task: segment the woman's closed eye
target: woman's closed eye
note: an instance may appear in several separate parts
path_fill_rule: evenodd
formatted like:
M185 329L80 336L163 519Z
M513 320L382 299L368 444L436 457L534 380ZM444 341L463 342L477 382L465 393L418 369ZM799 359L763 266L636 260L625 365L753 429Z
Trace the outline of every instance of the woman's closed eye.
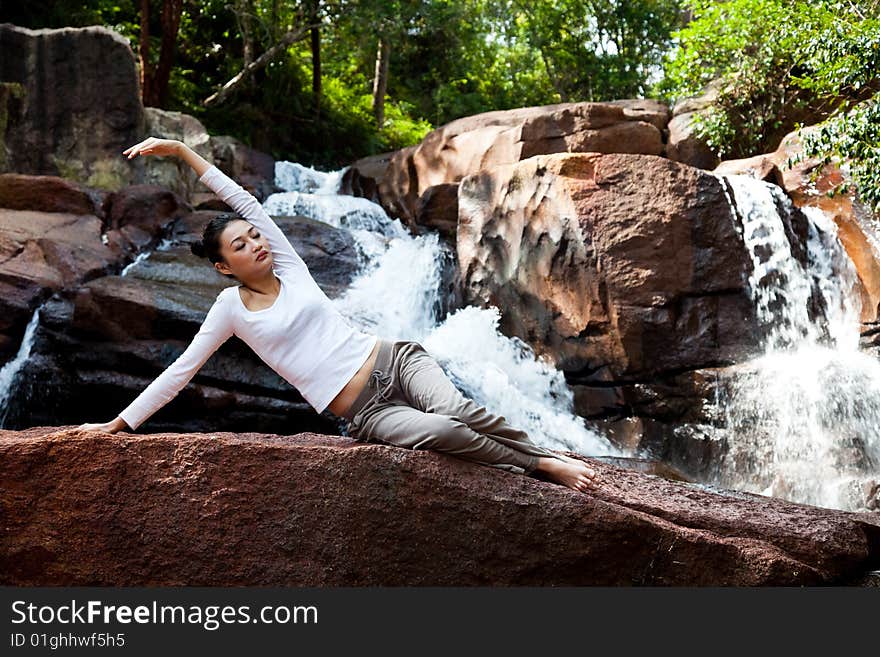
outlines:
M235 248L234 250L236 251L240 250L244 248L244 244L240 242L239 242ZM260 236L260 232L256 232L256 233L251 235L254 239L258 239Z

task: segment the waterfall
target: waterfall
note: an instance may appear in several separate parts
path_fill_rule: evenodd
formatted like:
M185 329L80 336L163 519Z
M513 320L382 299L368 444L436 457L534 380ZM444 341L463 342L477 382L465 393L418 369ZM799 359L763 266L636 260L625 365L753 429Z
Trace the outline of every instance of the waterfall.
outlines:
M174 241L164 237L159 244L153 249L148 249L138 253L134 260L122 269L119 274L121 276L125 276L134 268L146 260L156 251L163 251L168 249L174 245Z
M333 301L341 313L357 327L390 340L418 340L466 395L528 433L535 442L551 449L565 449L588 455L622 455L604 436L589 428L584 420L573 413L573 395L562 374L546 361L537 359L531 348L521 340L504 336L498 329L500 315L497 308L466 307L440 318L441 273L454 256L434 231L414 237L397 219L391 220L380 206L366 199L337 194L342 171L324 173L293 163L279 161L276 165L276 186L286 191L267 197L263 207L272 216L301 214L351 232L360 257L360 269L347 290Z
M875 494L880 475L880 361L859 350L860 300L854 291L857 280L855 268L838 239L836 223L817 208L803 209L809 223L805 266L794 257L785 225L793 210L790 199L776 186L744 176L727 176L734 202L735 221L741 222L743 239L754 266L749 281L759 323L765 331L762 356L738 366L717 402L716 414L721 418L727 451L718 468L719 485L819 506L861 511Z
M16 380L18 374L29 358L40 317L41 305L34 312L26 327L22 341L16 356L9 361L0 368L0 428L4 427L7 418Z

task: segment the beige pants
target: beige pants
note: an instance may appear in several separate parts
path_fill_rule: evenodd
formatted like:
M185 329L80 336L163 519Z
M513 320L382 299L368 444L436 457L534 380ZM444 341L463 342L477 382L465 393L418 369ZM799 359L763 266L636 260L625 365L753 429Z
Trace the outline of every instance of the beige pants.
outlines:
M500 468L520 474L533 474L539 457L562 458L553 452L534 444L526 433L509 425L503 416L494 415L462 394L448 378L437 362L417 341L382 341L369 381L345 415L349 423L349 435L356 440L381 442L413 449L431 449L484 465Z

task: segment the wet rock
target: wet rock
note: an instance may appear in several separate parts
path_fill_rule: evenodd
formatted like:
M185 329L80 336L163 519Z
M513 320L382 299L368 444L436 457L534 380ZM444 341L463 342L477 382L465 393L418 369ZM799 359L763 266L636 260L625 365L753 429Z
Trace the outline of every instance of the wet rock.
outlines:
M135 186L111 193L86 187L57 177L5 174L0 177L0 320L0 362L6 362L18 350L25 328L35 308L55 292L75 289L82 282L120 268L135 253L158 239L167 224L175 219L185 207L181 200L170 191L150 186Z
M862 323L876 321L880 315L880 256L877 245L876 219L868 207L860 201L853 191L828 195L841 187L846 178L835 163L824 164L820 158L802 158L803 146L797 131L792 131L784 137L776 151L740 160L729 160L718 165L714 172L726 175L735 173L762 178L771 176L774 182L784 189L797 207L812 207L819 208L833 218L838 230L838 237L856 268L858 279L858 289L854 291L860 298ZM815 126L804 128L807 133L817 130Z
M341 193L363 197L381 205L380 188L386 175L389 171L389 165L396 152L389 152L359 159L345 169L341 181Z
M134 185L108 195L103 206L103 212L109 229L127 232L142 231L155 234L157 226L163 227L176 218L188 212L190 208L182 199L170 190L156 185Z
M457 225L458 207L458 183L447 183L433 186L427 189L419 199L416 211L419 219L419 226L439 232L445 238L454 242Z
M281 436L244 433L110 435L64 427L39 427L20 432L0 431L0 500L5 516L0 533L0 581L5 585L198 585L215 586L526 585L549 586L584 585L807 585L853 583L877 568L880 526L866 516L667 480L591 459L602 485L592 494L582 494L550 482L469 463L449 456L308 433Z

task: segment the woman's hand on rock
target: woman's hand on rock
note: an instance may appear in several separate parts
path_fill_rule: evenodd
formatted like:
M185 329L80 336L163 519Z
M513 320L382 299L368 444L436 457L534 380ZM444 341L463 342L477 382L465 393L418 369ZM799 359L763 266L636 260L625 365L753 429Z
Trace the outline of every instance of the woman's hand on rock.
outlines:
M124 421L117 417L113 421L105 423L85 423L78 426L77 429L99 431L110 433L116 433L127 426Z
M183 144L179 140L164 139L150 137L122 152L127 156L129 160L139 155L170 156L175 156L179 154L179 150Z

